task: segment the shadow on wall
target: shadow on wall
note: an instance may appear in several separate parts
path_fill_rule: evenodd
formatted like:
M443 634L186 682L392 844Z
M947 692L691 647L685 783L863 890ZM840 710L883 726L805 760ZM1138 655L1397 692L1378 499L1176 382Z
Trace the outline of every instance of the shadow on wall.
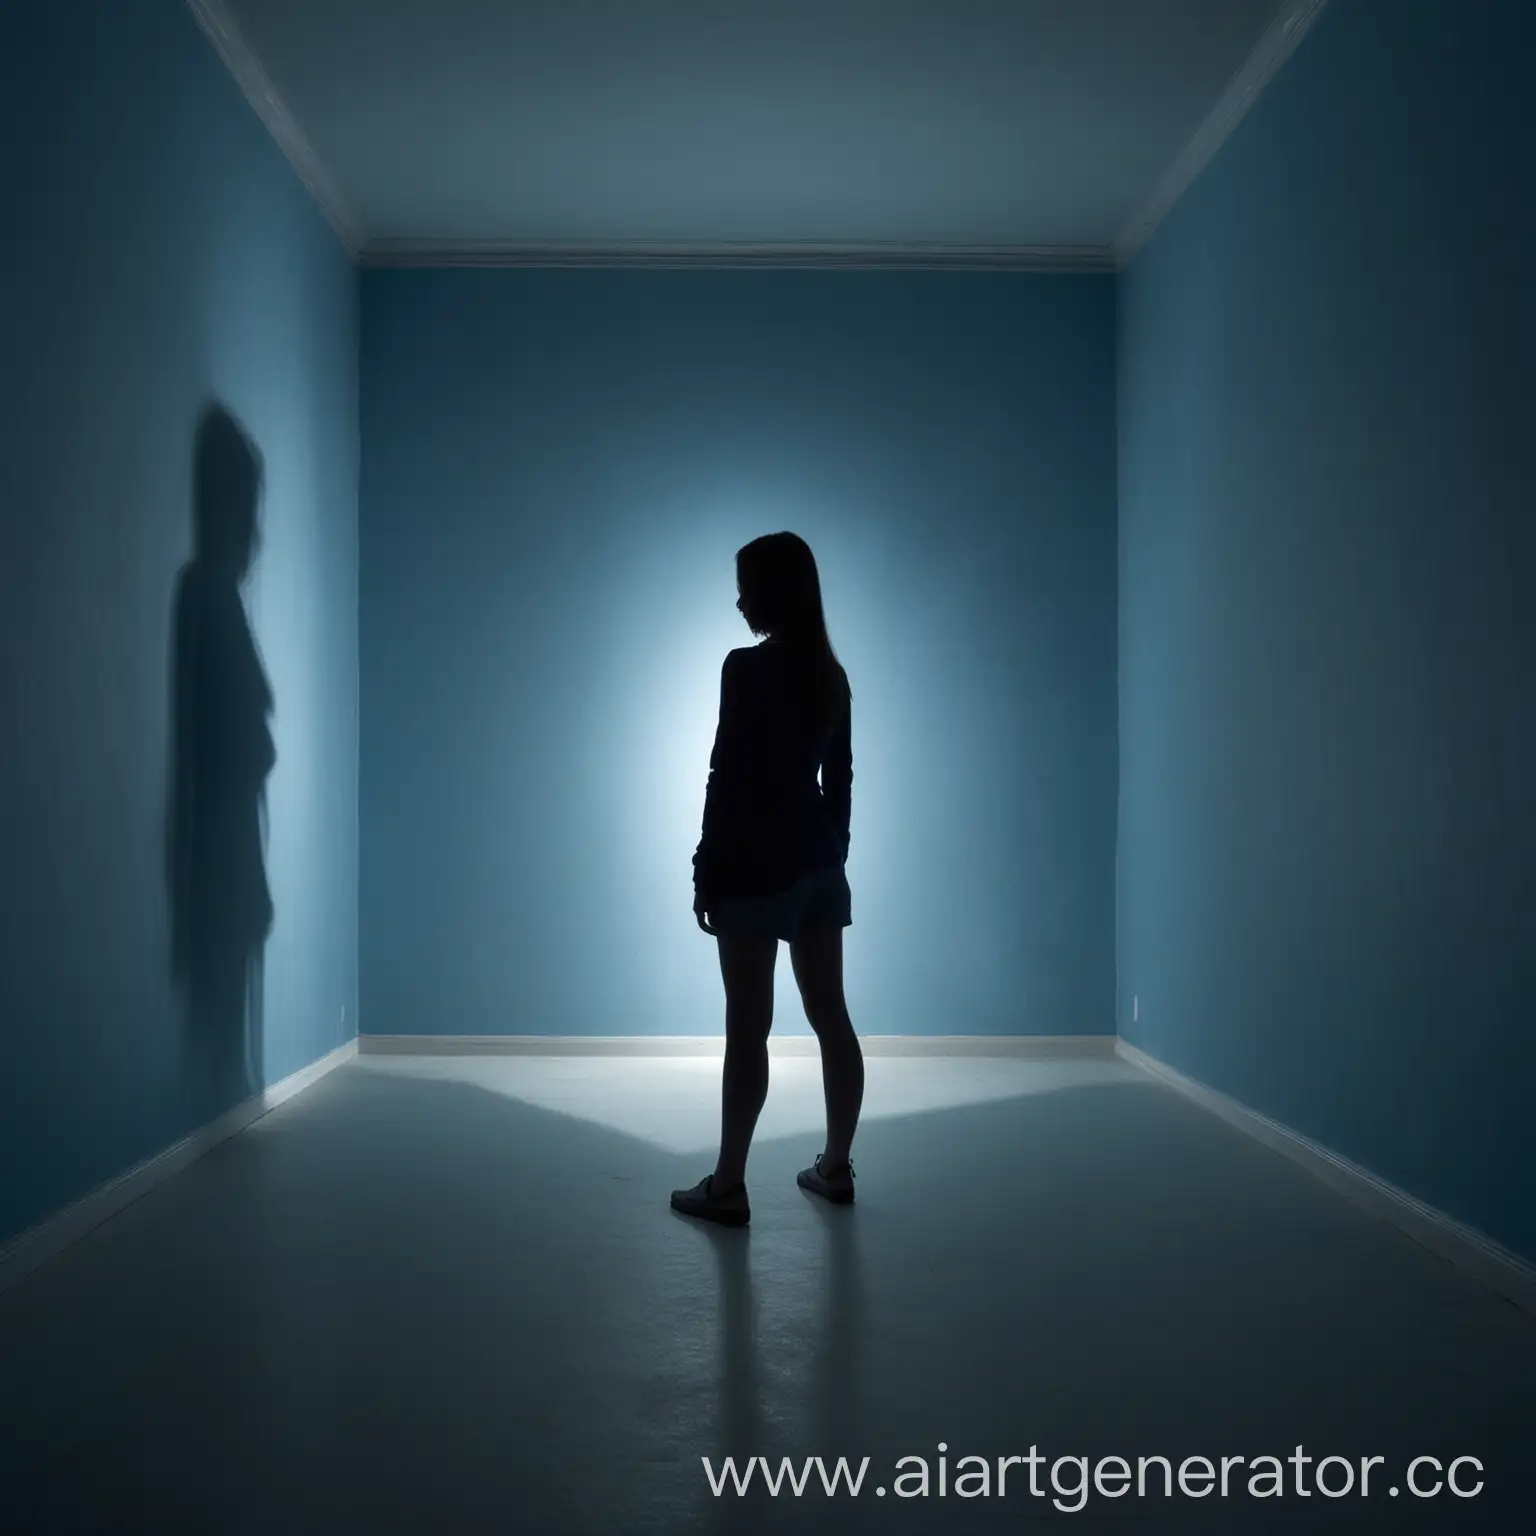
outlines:
M173 971L185 1004L183 1055L189 1093L202 1119L212 1118L262 1088L261 961L274 914L264 869L266 780L276 760L270 722L274 701L240 591L258 550L263 466L258 449L233 416L222 405L210 404L198 421L193 448L193 555L178 577L172 627L172 741L167 840Z

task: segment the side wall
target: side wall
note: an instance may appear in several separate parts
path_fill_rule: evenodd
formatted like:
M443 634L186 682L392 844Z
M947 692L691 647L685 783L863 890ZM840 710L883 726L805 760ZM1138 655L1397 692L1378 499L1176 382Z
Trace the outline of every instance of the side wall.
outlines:
M339 1045L356 1023L356 276L344 251L178 0L23 1L5 7L0 85L8 174L7 280L0 294L4 354L0 440L0 755L0 1241L187 1134L239 1096L210 1092L193 1065L209 1053L171 976L165 837L171 735L172 609L178 571L192 554L192 441L201 412L216 400L241 423L264 459L263 541L246 598L275 699L276 768L269 781L266 871L276 909L253 1048L257 1078L274 1082Z
M1119 1027L1127 1038L1177 1069L1295 1128L1524 1253L1536 1255L1536 1126L1531 1107L1536 935L1536 630L1528 584L1536 554L1533 515L1532 128L1525 78L1535 36L1530 8L1508 0L1338 0L1122 281L1120 358L1120 672Z

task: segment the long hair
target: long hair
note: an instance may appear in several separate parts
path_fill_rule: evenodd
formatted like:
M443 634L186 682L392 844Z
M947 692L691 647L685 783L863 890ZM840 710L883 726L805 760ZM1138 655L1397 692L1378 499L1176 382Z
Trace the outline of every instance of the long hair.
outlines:
M834 651L827 630L819 575L814 555L806 542L794 533L780 532L756 538L737 552L736 565L742 613L752 631L781 644L812 664L812 695L817 717L825 729L832 729L851 698L847 676Z

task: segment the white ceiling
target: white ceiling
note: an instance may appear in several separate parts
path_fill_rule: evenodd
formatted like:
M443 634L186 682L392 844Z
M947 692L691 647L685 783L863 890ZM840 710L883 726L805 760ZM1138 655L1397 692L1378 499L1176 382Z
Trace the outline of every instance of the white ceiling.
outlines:
M793 249L1039 265L1108 266L1125 255L1195 173L1316 18L1318 0L697 0L189 0L273 132L363 260L680 252L766 255Z

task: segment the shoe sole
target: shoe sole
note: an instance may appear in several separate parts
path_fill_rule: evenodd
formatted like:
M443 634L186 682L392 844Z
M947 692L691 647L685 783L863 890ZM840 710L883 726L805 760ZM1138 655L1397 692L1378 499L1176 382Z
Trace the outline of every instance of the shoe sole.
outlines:
M695 1209L673 1202L671 1207L674 1211L694 1219L702 1220L729 1227L746 1227L750 1222L750 1212Z
M819 1184L801 1175L797 1177L797 1183L801 1189L813 1194L835 1205L849 1205L854 1203L854 1192L851 1188L845 1191L837 1190Z

